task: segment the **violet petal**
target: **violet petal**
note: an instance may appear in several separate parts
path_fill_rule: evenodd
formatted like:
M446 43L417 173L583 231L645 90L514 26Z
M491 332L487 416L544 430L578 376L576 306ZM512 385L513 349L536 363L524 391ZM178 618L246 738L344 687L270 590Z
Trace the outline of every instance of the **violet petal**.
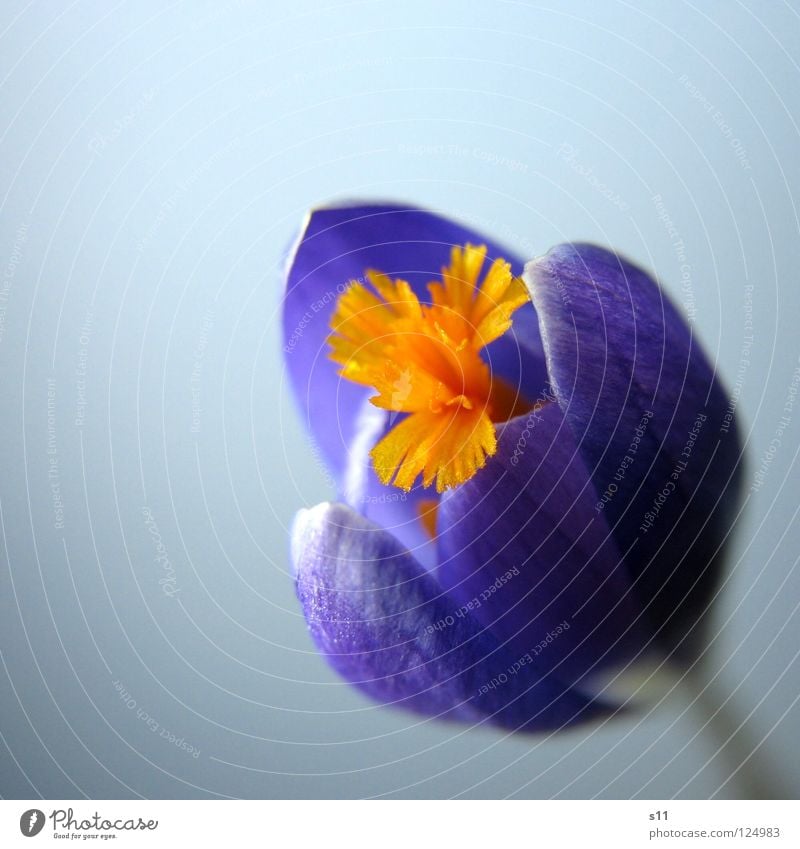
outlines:
M632 660L647 644L648 633L620 552L602 513L596 510L596 494L579 451L557 402L508 422L501 430L496 456L474 478L442 497L438 524L439 564L437 575L443 587L501 640L510 642L518 653L538 646L540 669L552 670L566 681Z
M586 462L608 522L624 553L638 594L652 622L669 646L680 643L707 605L717 580L720 549L728 532L738 490L740 446L736 425L728 413L728 401L713 368L684 320L649 274L618 255L595 245L564 244L526 266L525 276L538 313L552 387Z
M453 602L442 593L435 581L392 536L342 504L323 504L301 513L295 523L292 548L297 580L297 590L313 639L328 661L344 678L378 701L429 715L474 723L486 721L508 729L534 731L554 729L610 714L615 708L562 683L552 674L540 674L535 665L502 644L488 631L482 629L471 615L453 615Z

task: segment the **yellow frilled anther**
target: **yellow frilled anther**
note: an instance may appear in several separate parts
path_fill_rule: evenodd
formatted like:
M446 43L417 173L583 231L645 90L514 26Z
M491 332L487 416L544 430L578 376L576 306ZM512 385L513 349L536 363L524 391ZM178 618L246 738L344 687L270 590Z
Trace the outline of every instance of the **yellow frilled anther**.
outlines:
M353 281L338 300L331 323L330 358L341 366L340 376L378 391L370 401L379 408L406 414L369 453L380 481L408 491L421 474L425 488L435 481L437 493L468 481L497 450L494 422L505 421L526 409L525 403L509 385L492 374L479 352L511 328L513 312L530 299L523 282L512 275L509 263L500 258L492 262L482 282L478 282L488 252L485 246L453 247L449 266L442 269L442 280L428 283L432 304L421 303L407 282L370 269L364 273L371 287Z

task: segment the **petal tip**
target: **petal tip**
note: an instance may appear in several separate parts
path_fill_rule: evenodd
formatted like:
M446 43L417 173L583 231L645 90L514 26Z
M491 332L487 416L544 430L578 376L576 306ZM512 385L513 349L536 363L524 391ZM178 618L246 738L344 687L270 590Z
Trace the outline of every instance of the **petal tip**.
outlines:
M326 501L309 508L300 509L295 515L292 524L290 534L291 560L294 577L298 577L305 559L304 554L315 533L320 530L329 519L328 515L335 504Z

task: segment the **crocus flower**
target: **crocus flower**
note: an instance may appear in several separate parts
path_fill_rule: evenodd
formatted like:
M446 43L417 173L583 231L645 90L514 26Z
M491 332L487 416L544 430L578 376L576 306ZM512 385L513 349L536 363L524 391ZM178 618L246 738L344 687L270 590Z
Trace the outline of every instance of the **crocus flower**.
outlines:
M396 205L351 205L314 210L289 256L283 321L285 362L303 417L339 489L338 501L300 511L293 527L292 554L299 598L315 644L340 675L376 700L433 716L531 731L555 728L610 714L621 707L603 689L617 670L656 652L687 657L714 591L723 547L737 499L740 446L730 401L686 322L647 273L608 249L586 244L561 244L523 267L521 259L478 233L430 212Z

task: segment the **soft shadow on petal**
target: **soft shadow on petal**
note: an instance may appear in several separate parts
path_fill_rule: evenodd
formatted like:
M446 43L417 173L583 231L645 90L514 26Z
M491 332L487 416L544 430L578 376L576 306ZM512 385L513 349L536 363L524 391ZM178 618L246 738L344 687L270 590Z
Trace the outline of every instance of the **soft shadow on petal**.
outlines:
M375 392L338 377L338 367L328 359L329 322L336 300L350 280L362 280L366 269L373 268L406 279L420 297L429 300L426 284L440 276L442 266L448 264L451 246L469 242L487 245L489 260L502 256L512 263L514 273L521 273L520 259L477 232L430 212L399 205L356 204L315 210L309 216L305 227L288 258L283 316L283 346L291 381L306 423L340 484L346 469L349 448L355 437L356 420L362 401ZM490 346L486 352L496 370L525 395L537 396L546 380L546 368L532 306L522 308L519 334L510 333Z
M420 512L436 493L419 482L407 493L396 487L384 485L377 476L369 452L396 422L398 415L375 407L365 398L357 418L355 436L350 448L341 499L356 511L392 534L421 564L430 569L435 567L436 557L436 546L420 520Z
M586 244L565 244L527 265L525 274L539 317L551 383L588 467L607 520L622 548L635 543L625 556L639 596L663 643L670 648L679 646L709 602L718 577L721 548L729 531L738 494L740 446L736 425L725 418L729 402L712 367L682 317L647 272L606 249Z
M631 661L647 649L648 626L631 586L629 574L603 516L596 508L597 496L570 430L557 403L550 403L535 412L510 420L501 431L497 455L473 479L442 497L438 527L439 565L437 576L442 586L500 639L509 642L518 652L538 650L539 669L552 670L563 680L571 680Z
M440 589L433 578L388 533L341 504L323 504L299 514L293 531L292 550L298 593L315 644L342 676L376 700L431 716L475 723L485 721L512 730L538 731L559 728L612 714L615 708L563 685L553 674L540 675L533 665L480 627L471 615L456 615L456 606Z

